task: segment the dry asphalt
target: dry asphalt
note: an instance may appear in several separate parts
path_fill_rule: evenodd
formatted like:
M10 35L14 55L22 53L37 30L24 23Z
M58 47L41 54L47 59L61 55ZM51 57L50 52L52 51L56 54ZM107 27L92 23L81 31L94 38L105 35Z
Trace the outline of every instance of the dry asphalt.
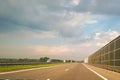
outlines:
M0 78L8 78L12 80L16 79L23 80L21 79L27 80L25 79L36 80L103 80L103 79L88 69L83 65L80 63L69 63L71 64L66 64L55 66L57 67L43 68L30 70L26 71L16 72L12 73L0 74Z

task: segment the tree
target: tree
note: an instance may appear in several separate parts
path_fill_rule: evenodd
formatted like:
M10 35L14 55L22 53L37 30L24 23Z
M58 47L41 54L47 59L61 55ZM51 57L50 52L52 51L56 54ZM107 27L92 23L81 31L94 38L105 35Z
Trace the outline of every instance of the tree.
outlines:
M41 57L39 61L42 62L47 62L47 60L51 59L47 57Z
M55 59L51 59L51 63L52 62L56 63L63 62L63 60Z

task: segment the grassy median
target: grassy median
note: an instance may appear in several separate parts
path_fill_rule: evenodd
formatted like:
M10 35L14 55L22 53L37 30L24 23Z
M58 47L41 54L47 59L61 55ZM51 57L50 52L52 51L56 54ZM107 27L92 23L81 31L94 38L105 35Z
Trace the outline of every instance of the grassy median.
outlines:
M18 65L6 66L0 66L0 72L3 72L12 71L25 69L36 68L46 67L58 65L60 64L40 64L38 65Z

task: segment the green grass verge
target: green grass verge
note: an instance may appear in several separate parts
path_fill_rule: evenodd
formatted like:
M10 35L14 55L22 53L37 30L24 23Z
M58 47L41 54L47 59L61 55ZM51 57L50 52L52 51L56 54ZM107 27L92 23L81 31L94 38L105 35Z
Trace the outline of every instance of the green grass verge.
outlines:
M36 68L46 67L58 65L60 64L40 64L38 65L19 65L7 66L0 66L0 72L3 72L12 71L25 69Z

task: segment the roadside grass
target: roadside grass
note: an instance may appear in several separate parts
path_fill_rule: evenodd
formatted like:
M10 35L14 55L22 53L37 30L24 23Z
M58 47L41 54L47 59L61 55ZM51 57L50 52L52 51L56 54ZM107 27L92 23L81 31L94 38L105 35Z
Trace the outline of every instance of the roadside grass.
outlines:
M41 68L41 67L49 67L49 66L55 66L55 65L59 65L59 64L38 64L38 65L12 65L12 66L0 66L0 72L15 71L15 70L22 70L22 69ZM61 64L61 63L60 63Z

